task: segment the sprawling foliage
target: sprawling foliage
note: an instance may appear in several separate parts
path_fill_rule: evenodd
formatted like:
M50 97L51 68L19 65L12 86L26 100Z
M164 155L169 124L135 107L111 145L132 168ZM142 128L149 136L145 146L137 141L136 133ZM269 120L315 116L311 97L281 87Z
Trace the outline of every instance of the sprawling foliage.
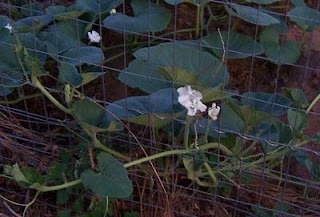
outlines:
M62 161L53 163L47 174L42 174L29 167L22 167L17 164L6 166L3 172L23 186L40 192L57 191L57 203L64 204L69 201L72 193L84 194L89 191L100 196L100 201L92 199L90 207L85 213L77 209L77 216L103 216L108 199L131 198L133 188L126 169L155 159L173 155L178 156L177 165L187 174L189 179L204 187L211 188L220 184L216 176L220 174L219 178L237 185L236 178L240 169L262 173L260 164L269 169L275 168L292 148L297 148L310 141L319 142L319 135L309 137L303 134L303 130L308 127L306 110L312 108L301 89L284 89L282 93L247 92L241 94L227 88L229 77L227 59L242 59L254 56L268 59L272 64L285 65L295 64L299 57L303 46L294 41L287 40L283 41L281 36L288 30L287 22L292 22L305 31L312 31L320 26L320 13L299 1L293 1L293 7L288 13L288 21L274 13L269 6L278 0L248 0L235 3L225 1L223 7L205 0L201 1L189 0L168 0L155 2L144 0L133 0L129 3L133 12L128 15L127 11L114 12L123 8L121 0L100 1L96 0L79 0L68 6L51 6L43 10L40 3L32 3L21 5L21 9L9 7L12 17L0 16L0 68L0 96L6 99L12 99L22 86L30 85L42 93L59 109L72 118L81 130L74 140L79 144L76 150L79 160L75 164L72 157L62 152ZM100 37L92 38L93 30L99 33L103 41L105 28L124 36L129 47L128 51L134 58L119 74L118 79L129 87L139 89L141 96L132 96L103 106L80 93L77 89L102 76L101 65L112 59ZM126 155L126 151L114 149L101 135L107 135L111 132L124 130L123 121L151 128L158 132L169 134L168 128L174 127L175 146L181 149L170 149L136 160ZM161 43L156 37L146 41L137 34L143 34L164 37L172 19L170 8L182 3L192 4L196 10L195 28L190 30L196 33L192 40ZM186 103L182 106L177 89L189 85L199 96L198 101L210 105L214 102L215 113L214 118L204 112L199 112L194 116L187 115ZM210 32L207 27L214 21L226 19L229 15L261 29L258 36L254 37L227 29ZM46 64L57 65L56 89L63 94L63 102L54 97L40 81L53 74L46 70ZM319 172L319 166L311 167L307 157L302 151L296 151L293 155L313 173ZM216 7L220 14L203 20L203 12ZM256 146L262 147L263 152L256 153ZM252 138L252 144L245 143L245 138ZM277 175L265 170L271 177ZM60 216L69 216L64 211Z

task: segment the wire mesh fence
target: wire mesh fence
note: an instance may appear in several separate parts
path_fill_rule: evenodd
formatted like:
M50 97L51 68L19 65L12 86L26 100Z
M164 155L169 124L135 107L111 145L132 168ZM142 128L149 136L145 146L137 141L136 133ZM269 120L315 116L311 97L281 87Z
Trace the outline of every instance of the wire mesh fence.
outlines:
M51 1L10 0L0 3L0 105L1 197L0 214L6 216L260 216L320 216L319 196L319 151L320 135L319 92L320 22L319 1L247 0L243 1L171 0L99 0Z

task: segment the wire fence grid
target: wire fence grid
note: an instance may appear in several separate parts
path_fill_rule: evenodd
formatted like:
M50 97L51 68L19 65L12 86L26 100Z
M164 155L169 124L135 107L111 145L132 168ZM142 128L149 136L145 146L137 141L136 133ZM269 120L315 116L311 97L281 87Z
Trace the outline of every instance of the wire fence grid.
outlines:
M175 157L167 161L172 163L168 177L161 180L167 192L161 188L161 184L148 167L143 172L136 169L128 170L129 177L133 183L134 189L144 189L145 195L136 195L131 198L117 202L117 207L125 207L129 210L140 210L141 216L146 216L141 210L160 216L170 210L171 216L259 216L251 210L258 209L267 213L272 210L274 216L320 216L320 207L318 196L310 198L310 192L319 196L320 186L312 173L308 177L296 176L293 170L300 170L293 167L295 161L291 155L294 151L299 150L314 158L311 167L317 167L320 151L315 144L297 147L292 143L280 143L273 140L271 136L261 137L257 134L245 133L223 128L218 118L217 126L211 128L217 135L217 141L222 141L225 134L237 136L245 144L255 141L265 144L265 153L276 147L287 147L291 149L287 155L281 168L267 169L264 161L256 167L257 172L240 167L237 182L227 179L221 174L217 174L218 186L208 189L200 187L195 184L182 181L187 174L174 165ZM58 160L61 152L72 152L76 143L74 136L81 129L68 115L57 111L44 95L36 92L31 81L25 80L25 85L17 89L13 99L19 99L12 104L12 96L0 97L0 112L6 116L1 116L0 139L1 167L18 162L47 172L51 162ZM77 25L90 25L104 36L113 47L112 39L121 42L114 53L104 52L104 64L91 64L105 73L95 80L94 87L89 84L78 89L86 98L104 106L112 105L116 99L126 98L141 93L117 81L116 75L120 73L146 79L152 84L156 81L169 82L174 88L177 83L127 71L126 68L133 58L129 55L128 38L133 36L143 40L141 47L149 48L157 44L169 42L179 44L181 39L185 39L186 35L181 29L181 23L186 13L178 14L187 9L195 14L195 7L178 4L169 7L172 17L169 26L172 33L168 34L167 30L157 33L140 33L127 31L120 27L106 31L101 18L101 2L109 0L98 0L100 19L93 23L75 18ZM154 114L160 119L170 119L168 138L159 141L151 127L142 127L125 121L127 127L124 131L98 135L112 146L138 156L142 156L141 145L149 154L181 147L176 141L175 127L185 125L186 121L173 115L169 117L151 113L127 106L117 108L128 113L133 111L142 115L149 115L149 121ZM312 60L315 52L310 47L305 49L303 56L304 60L293 64L279 65L273 67L271 90L269 93L280 93L283 86L280 80L283 67L288 71L299 72L300 81L294 81L304 90L308 85L310 74L314 76L313 80L320 79L314 75L320 73L317 61ZM255 62L271 61L265 56L255 54L260 27L256 25L248 29L255 42L252 52L245 60L250 63L247 69L248 78L244 79L247 92L259 92L259 84L254 83L259 72L255 71ZM8 0L0 3L0 13L13 19L13 10L24 10L39 15L46 15L46 7L64 3L71 4L73 1L44 1L42 10L18 6L15 1ZM219 23L210 28L227 31L225 63L228 67L229 37L232 28L237 28L238 18L228 15L227 24ZM1 180L0 192L13 196L22 201L29 200L25 190ZM59 60L66 59L86 63L78 59L38 49L35 41L34 46L25 49L37 55L45 54ZM285 13L281 12L268 11L258 6L258 20L260 12L266 12L282 18L287 23L290 1L280 1L286 9ZM306 112L306 110L249 97L259 103L271 104L271 109L282 108ZM197 47L202 50L209 49L222 49L197 41L182 40L187 46ZM36 202L54 210L66 209L66 207L56 205L55 200L51 198ZM56 90L49 80L45 85L47 90L61 100L64 90ZM318 120L314 126L320 123L320 111L312 110L308 114L309 119ZM221 1L211 0L210 2L220 7L233 5L234 1ZM124 1L119 10L123 13L132 14L128 1ZM243 97L241 93L231 92L223 87L219 92L239 98ZM210 165L219 167L221 163L220 154L208 153L219 160L215 163L207 159ZM56 13L51 25L55 26L58 20L71 19ZM245 184L246 173L256 177L249 186ZM279 41L280 53L279 60L280 62L285 37ZM276 210L270 205L276 203L288 208ZM157 173L168 173L164 167L156 166ZM14 44L2 41L0 36L0 45L16 46ZM318 11L319 1L310 1ZM52 43L58 44L57 38L53 34ZM247 33L246 27L241 25L241 32ZM229 188L231 192L226 194L221 189ZM177 55L174 48L172 58L175 60ZM319 88L310 94L314 96L319 92ZM76 37L80 43L82 37L78 33ZM198 59L199 70L204 68ZM208 210L207 214L202 214L201 209ZM6 207L2 201L0 211ZM304 36L303 42L308 43L308 39ZM36 93L36 100L30 97ZM304 189L303 195L297 189ZM208 19L203 14L201 20ZM83 66L78 66L81 74ZM170 204L164 199L166 194ZM200 124L198 129L206 127ZM102 39L100 46L105 46ZM234 53L245 54L234 50ZM278 176L270 176L271 172ZM27 3L36 2L28 0ZM200 36L205 34L205 29ZM310 20L316 22L316 18ZM164 5L162 0L160 5Z

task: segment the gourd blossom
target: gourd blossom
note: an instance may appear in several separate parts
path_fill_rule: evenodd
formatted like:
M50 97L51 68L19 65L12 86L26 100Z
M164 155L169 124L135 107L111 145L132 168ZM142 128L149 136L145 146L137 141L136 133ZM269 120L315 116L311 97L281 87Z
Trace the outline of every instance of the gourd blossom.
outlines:
M110 15L116 14L117 13L116 9L112 9L110 12Z
M92 32L88 32L88 35L90 42L95 42L99 43L101 39L101 37L98 32L97 32L93 30Z
M4 28L8 29L10 32L11 33L12 33L13 27L8 23Z
M214 103L211 105L213 106L208 109L208 114L210 118L211 116L212 120L217 120L218 116L220 112L220 108L221 110L220 106L217 106L216 103Z
M202 103L201 100L203 98L202 94L198 91L194 90L189 86L184 86L186 87L181 87L177 89L177 91L179 95L178 100L178 102L188 110L188 113L186 113L190 116L195 116L198 111L202 112L206 111L207 107L207 106Z

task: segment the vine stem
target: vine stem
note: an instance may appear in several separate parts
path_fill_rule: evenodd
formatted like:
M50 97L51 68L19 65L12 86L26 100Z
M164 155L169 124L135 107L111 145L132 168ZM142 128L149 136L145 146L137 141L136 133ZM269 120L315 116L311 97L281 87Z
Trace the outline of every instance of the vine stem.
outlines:
M33 85L39 89L54 105L63 111L68 114L71 114L71 111L67 108L64 106L51 95L44 87L38 79L37 77L33 76L32 77L32 81Z
M192 117L191 117L187 115L186 120L186 122L184 132L184 146L187 150L189 148L189 144L188 144L189 142L188 137L189 139L190 124L192 120Z
M195 149L180 149L176 150L171 150L159 153L146 157L127 163L123 165L126 169L127 168L146 162L160 158L173 155L180 155L192 153L196 153L198 151ZM55 191L63 189L77 185L81 183L81 179L76 179L78 180L71 181L60 185L52 186L40 186L36 188L35 189L41 192L44 192ZM209 148L213 148L220 149L224 152L227 148L226 147L219 143L208 143L208 144L200 146L199 147L200 150L205 150Z
M313 100L309 106L308 107L306 111L306 113L309 113L312 108L320 99L320 92Z
M0 101L0 104L5 104L12 105L20 102L25 99L27 100L30 99L42 96L42 94L40 93L35 93L37 94L33 94L25 96L19 97L13 100L9 100L11 101L4 100Z

